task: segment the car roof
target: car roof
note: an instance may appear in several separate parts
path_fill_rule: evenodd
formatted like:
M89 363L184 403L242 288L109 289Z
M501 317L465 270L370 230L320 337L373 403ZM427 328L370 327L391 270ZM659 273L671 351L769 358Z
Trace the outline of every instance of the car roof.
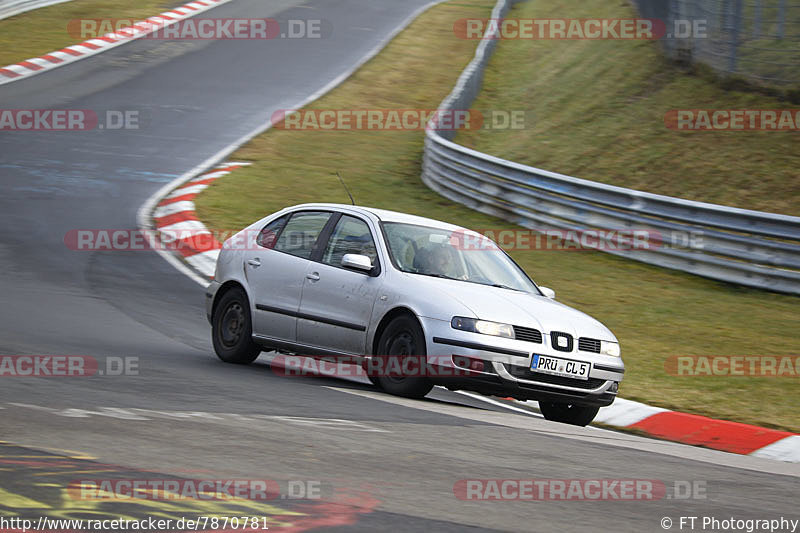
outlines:
M324 203L309 203L293 206L287 210L293 211L299 209L317 208L318 209L331 209L343 212L352 212L359 213L363 215L370 215L382 222L394 222L428 226L451 231L460 230L465 230L462 227L433 219L387 210L361 206L357 206L346 204Z

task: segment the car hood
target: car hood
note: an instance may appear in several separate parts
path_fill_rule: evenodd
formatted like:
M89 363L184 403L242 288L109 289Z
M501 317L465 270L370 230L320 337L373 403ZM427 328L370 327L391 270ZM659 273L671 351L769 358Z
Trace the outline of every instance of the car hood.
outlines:
M444 293L472 311L475 317L485 320L500 322L520 326L535 328L543 332L560 331L571 334L575 337L586 337L613 341L617 340L613 333L599 321L584 313L554 300L541 296L522 292L461 281L436 278L407 274L414 277L417 282L434 292Z

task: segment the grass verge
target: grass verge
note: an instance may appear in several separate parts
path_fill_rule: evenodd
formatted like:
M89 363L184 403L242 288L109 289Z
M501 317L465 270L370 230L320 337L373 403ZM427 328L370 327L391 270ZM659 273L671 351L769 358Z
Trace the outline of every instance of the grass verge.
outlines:
M125 19L142 20L183 4L187 1L173 0L139 0L132 2L121 0L74 0L68 2L29 11L0 21L0 67L43 55L86 40L70 34L68 27L69 21L77 19Z
M690 74L662 57L659 42L638 40L509 40L500 42L486 72L483 89L472 108L480 110L526 110L526 128L519 130L475 130L458 133L458 143L507 159L582 178L667 195L751 209L800 215L800 131L676 131L666 128L664 118L667 111L679 109L800 109L800 107L756 91L726 90L724 84L703 73ZM525 2L515 5L508 18L636 18L636 12L630 3L599 0L560 0L549 2Z
M557 289L559 300L594 315L612 329L620 339L627 368L622 397L682 411L776 428L800 431L798 381L790 378L680 378L667 375L664 364L668 356L689 354L788 355L797 353L797 333L800 329L797 298L727 285L590 251L514 251L510 254L540 283ZM215 230L234 230L285 206L311 201L349 202L334 173L340 169L358 204L432 217L472 228L520 229L503 221L477 213L431 192L420 180L424 132L398 131L293 131L273 129L250 142L230 157L254 163L216 182L197 198L197 215ZM347 81L309 107L315 109L431 109L444 98L475 50L475 42L453 38L453 21L463 17L487 17L494 0L464 0L442 4L428 11Z

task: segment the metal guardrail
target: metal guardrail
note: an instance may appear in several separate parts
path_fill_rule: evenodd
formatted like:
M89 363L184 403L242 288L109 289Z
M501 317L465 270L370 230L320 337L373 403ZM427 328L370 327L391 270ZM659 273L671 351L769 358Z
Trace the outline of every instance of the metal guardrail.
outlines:
M643 230L647 235L647 245L622 249L599 242L593 247L617 255L718 280L785 293L800 294L800 217L748 210L664 196L580 179L512 162L469 149L452 142L455 131L437 130L434 118L426 131L422 178L427 186L446 197L481 212L496 216L534 230L555 229L576 231L574 238L566 232L567 239L579 238L581 231L591 228L614 230ZM441 116L468 109L480 91L484 70L499 39L487 38L481 40L473 59L462 73L454 89L438 108ZM503 18L516 0L499 0L491 16L495 19Z
M31 10L56 4L66 2L72 0L0 0L0 20L9 17Z

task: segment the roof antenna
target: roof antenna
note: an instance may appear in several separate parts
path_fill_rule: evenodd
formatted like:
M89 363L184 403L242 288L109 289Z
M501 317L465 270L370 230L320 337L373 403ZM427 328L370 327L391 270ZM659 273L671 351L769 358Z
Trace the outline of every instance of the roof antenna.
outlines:
M351 205L355 206L355 202L352 195L343 180L338 170L337 169L336 175L346 191L351 201Z

